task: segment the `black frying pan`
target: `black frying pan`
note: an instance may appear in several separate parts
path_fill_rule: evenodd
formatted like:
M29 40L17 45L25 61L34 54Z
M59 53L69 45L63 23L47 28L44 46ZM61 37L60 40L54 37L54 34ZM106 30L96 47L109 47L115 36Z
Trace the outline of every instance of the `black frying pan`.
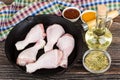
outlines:
M24 71L26 71L26 68L24 67L18 66L16 63L16 59L18 55L21 51L17 51L15 45L16 42L24 39L26 35L32 27L33 27L37 24L39 23L43 23L45 29L45 31L48 26L56 23L62 25L66 33L70 33L74 37L75 41L75 46L73 51L70 55L68 59L68 69L73 63L74 65L74 61L75 63L76 61L80 56L78 55L82 54L83 46L83 41L82 34L80 29L81 25L79 24L80 25L75 25L75 23L73 23L61 17L60 17L53 15L40 15L33 17L29 17L24 20L18 24L12 29L7 38L5 44L5 51L8 58L11 63ZM66 71L66 69L59 67L58 68L52 69L42 69L38 70L32 74L56 74L61 73ZM41 50L39 50L37 57L37 58L44 53L43 49ZM26 48L27 48L34 45L34 42L33 44L29 44ZM57 46L53 47L56 48L56 47Z

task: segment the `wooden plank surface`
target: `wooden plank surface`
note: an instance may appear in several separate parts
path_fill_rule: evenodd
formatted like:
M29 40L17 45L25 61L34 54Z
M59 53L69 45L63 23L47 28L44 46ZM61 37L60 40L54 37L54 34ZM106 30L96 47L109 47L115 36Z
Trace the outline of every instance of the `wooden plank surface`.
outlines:
M120 31L120 16L115 19L114 18L114 23L113 23L111 28L110 29L113 35L113 39L112 43L108 49L108 51L110 54L112 58L112 64L109 70L106 72L102 74L92 74L85 70L82 64L81 58L76 64L74 64L72 68L68 69L65 73L61 75L47 76L48 77L42 76L34 76L30 74L25 73L12 65L8 60L6 57L4 50L4 46L5 42L0 42L0 78L1 80L10 79L23 79L27 80L38 79L58 79L56 80L61 79L77 79L75 80L82 79L86 79L88 78L92 80L95 79L99 80L106 79L111 80L109 79L113 80L111 79L119 80L120 78L120 33L119 35Z
M109 70L106 72L102 74L92 74L85 70L82 64L81 58L76 64L74 64L72 68L68 69L65 73L60 75L46 76L35 76L31 74L28 74L20 70L11 64L6 57L4 49L4 46L5 42L0 42L0 80L14 80L12 79L17 80L45 80L43 79L48 80L69 80L67 79L74 80L120 80L120 16L118 16L118 17L114 19L114 24L113 22L111 29L110 27L110 31L111 31L113 35L113 39L112 43L108 49L108 51L110 54L112 58L112 64ZM9 0L4 0L7 1Z
M0 0L1 1L2 1L6 4L8 5L12 3L14 0Z

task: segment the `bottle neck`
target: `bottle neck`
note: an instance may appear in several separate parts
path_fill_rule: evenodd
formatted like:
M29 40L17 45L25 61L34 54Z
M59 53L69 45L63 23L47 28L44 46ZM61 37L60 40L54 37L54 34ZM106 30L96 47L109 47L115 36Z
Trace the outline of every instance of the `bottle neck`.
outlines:
M106 22L107 16L105 15L99 16L101 15L97 15L96 20L96 26L94 30L93 29L94 34L98 35L96 36L101 36L105 34L106 26Z
M107 15L104 15L100 16L102 15L97 15L96 20L96 28L99 29L97 28L102 29L103 29L107 26L104 25L106 25Z

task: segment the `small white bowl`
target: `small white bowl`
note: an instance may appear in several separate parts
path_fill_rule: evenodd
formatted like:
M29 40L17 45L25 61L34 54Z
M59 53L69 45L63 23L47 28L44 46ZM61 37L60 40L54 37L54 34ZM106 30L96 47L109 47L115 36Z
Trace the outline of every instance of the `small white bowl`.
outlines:
M72 22L75 22L80 18L81 12L78 8L74 7L69 7L65 8L62 12L62 16L66 19ZM75 17L73 18L69 18L65 16L65 12L67 11L69 12L67 14L71 16L69 17ZM75 10L76 12L77 10L77 15L74 15ZM72 11L73 9L74 11L74 12ZM68 10L69 10L70 11L68 11ZM78 14L79 14L79 15L78 16Z
M81 15L81 19L83 23L87 23L82 19L82 16L86 13L91 12L95 13L95 17L96 15L96 11L92 10L86 10L82 12ZM88 17L90 16L85 16Z
M111 58L108 52L107 51L97 50L87 50L83 56L83 60L82 61L83 65L85 68L87 70L92 73L103 73L109 69L111 64ZM107 58L109 62L109 64L105 69L96 71L97 70L92 70L86 66L85 61L86 56L89 54L91 54L89 53L93 51L99 51L103 53L103 55L104 53ZM96 52L96 54L97 54L97 53Z

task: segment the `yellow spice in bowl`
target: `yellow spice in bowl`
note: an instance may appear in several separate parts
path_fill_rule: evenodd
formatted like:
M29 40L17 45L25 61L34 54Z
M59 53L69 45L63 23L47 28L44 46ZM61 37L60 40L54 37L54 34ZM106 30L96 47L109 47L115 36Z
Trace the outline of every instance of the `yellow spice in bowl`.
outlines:
M94 51L90 53L85 57L85 62L84 62L87 67L92 70L97 71L103 70L108 67L109 63L109 61L106 55L104 54L102 53L104 52Z
M82 21L87 22L88 22L92 20L96 19L96 12L94 11L88 10L83 12L81 17L82 19Z

